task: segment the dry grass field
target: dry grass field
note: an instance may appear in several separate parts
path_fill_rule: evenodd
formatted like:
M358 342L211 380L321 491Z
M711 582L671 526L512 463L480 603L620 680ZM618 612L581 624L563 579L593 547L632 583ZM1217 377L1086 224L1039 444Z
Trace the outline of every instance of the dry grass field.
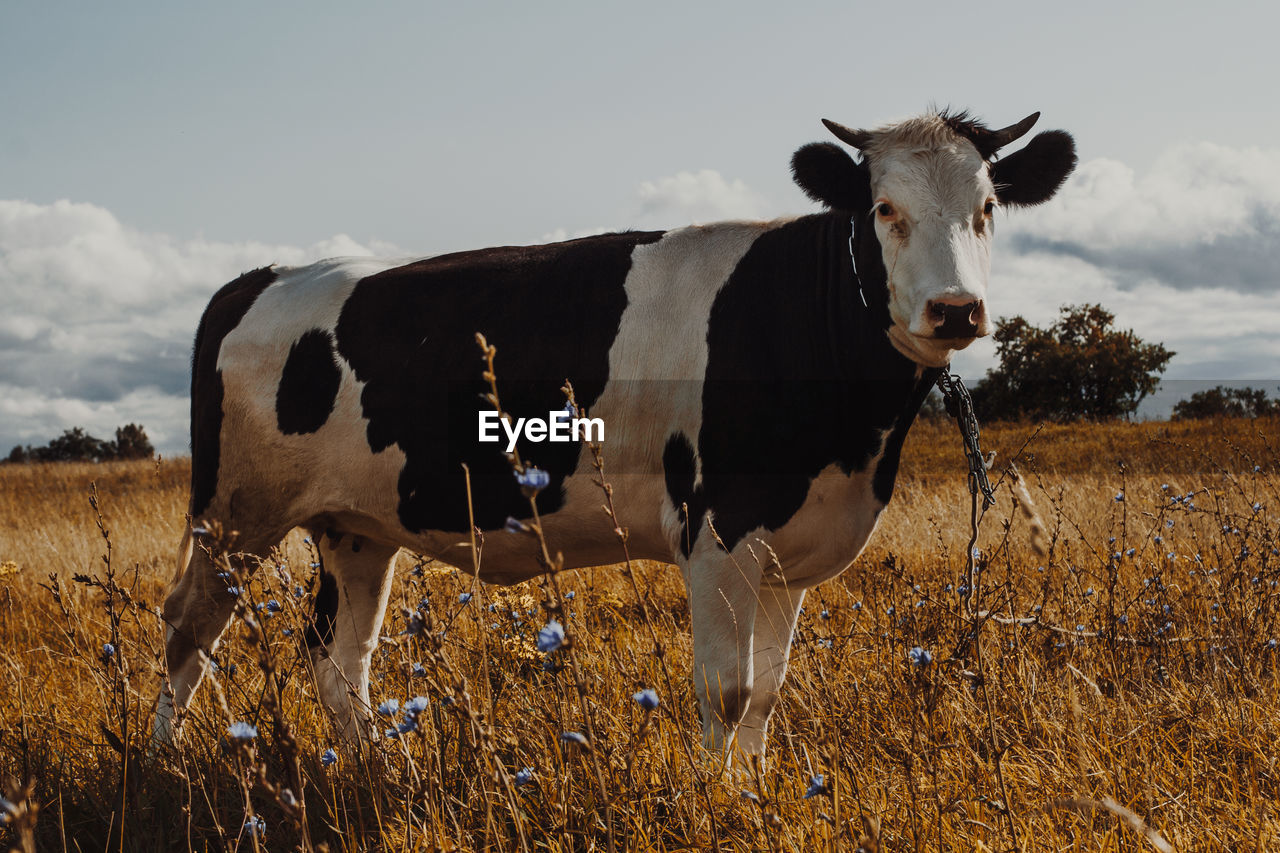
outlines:
M240 614L186 723L182 750L148 755L149 728L162 668L162 626L156 612L170 579L185 507L188 462L0 466L0 780L5 818L0 844L35 850L795 850L1280 850L1280 683L1277 678L1280 602L1280 421L1212 423L988 428L982 439L1001 465L1026 445L1020 467L1044 523L1042 555L1031 549L1028 523L1004 482L978 530L978 581L967 600L970 518L962 455L953 423L919 423L911 434L895 499L858 565L808 595L765 767L722 775L702 753L690 668L689 616L677 570L649 563L572 573L512 588L480 587L464 574L403 555L374 673L373 701L427 699L404 733L359 752L336 748L308 677L303 633L310 607L313 556L299 534L245 586ZM533 642L557 593L562 597L573 652L538 653ZM227 731L234 721L255 725L256 738L235 741ZM647 712L632 697L653 688L661 704ZM915 646L931 652L931 663L912 663ZM585 747L561 737L581 732Z

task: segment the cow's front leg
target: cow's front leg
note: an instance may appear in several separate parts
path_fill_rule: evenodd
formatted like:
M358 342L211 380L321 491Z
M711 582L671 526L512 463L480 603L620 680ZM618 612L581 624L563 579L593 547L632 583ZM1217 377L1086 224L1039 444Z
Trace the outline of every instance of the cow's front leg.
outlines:
M393 565L398 549L348 535L330 536L315 536L320 556L320 585L316 598L313 624L307 635L321 701L331 714L340 736L352 744L361 738L361 724L370 720L369 672L390 592Z
M693 678L702 713L704 746L710 750L723 752L732 746L734 733L752 699L752 638L756 615L757 593L761 575L760 567L743 543L728 554L710 535L703 535L697 542L685 571L691 611L694 654Z
M788 586L784 583L766 584L760 586L753 636L753 676L752 699L741 721L738 738L741 749L748 754L763 755L765 751L768 722L779 697L787 669L790 647L799 611L803 601L805 590Z

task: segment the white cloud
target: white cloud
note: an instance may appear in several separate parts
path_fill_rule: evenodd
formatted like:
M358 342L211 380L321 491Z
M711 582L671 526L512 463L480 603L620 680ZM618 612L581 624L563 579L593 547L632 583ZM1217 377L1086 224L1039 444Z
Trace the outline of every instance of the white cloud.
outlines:
M1126 164L1102 158L1081 165L1053 202L1025 224L1011 223L1016 231L1059 242L1082 244L1095 250L1122 249L1135 246L1211 244L1224 237L1257 236L1260 225L1280 221L1280 150L1234 149L1208 143L1178 145L1157 157L1146 174L1139 176Z
M674 227L696 222L705 222L729 219L754 219L767 215L765 199L747 186L741 179L727 180L717 171L705 169L695 172L682 171L674 175L640 183L637 192L641 205L640 218L643 223L660 227Z

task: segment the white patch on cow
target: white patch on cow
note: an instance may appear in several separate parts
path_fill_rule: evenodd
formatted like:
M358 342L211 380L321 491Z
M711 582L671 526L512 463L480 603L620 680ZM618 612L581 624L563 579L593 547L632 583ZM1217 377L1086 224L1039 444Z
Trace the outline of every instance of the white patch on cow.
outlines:
M609 355L609 384L590 412L610 425L609 440L604 450L609 467L632 483L633 496L615 482L615 500L622 496L635 508L623 518L651 518L660 510L663 535L652 543L655 548L678 550L682 523L664 488L662 465L664 447L672 434L683 434L696 449L702 422L702 385L709 357L707 339L710 311L715 298L751 245L764 233L783 224L785 220L770 222L729 222L671 230L657 242L636 247L625 286L628 302ZM590 454L584 454L578 473L590 473ZM654 331L662 330L662 346L654 346ZM697 471L695 487L702 477Z
M951 131L935 116L927 116L877 131L866 152L870 169L875 230L882 249L890 293L891 341L903 354L921 364L937 367L947 364L951 353L968 345L972 339L940 340L932 337L937 322L930 318L929 305L936 302L957 306L985 302L990 266L992 223L985 207L996 198L985 160L970 142ZM990 333L990 318L981 307L975 315L979 337Z
M398 525L396 480L406 458L396 445L375 454L369 448L360 397L363 386L344 359L336 358L341 378L332 414L314 434L284 435L278 431L275 404L279 381L291 346L303 333L316 328L334 333L342 307L360 279L405 264L405 260L330 259L307 267L279 269L279 278L264 290L236 328L225 337L218 361L224 385L224 416L217 492L211 514L217 517L234 495L225 494L224 484L239 485L242 499L269 502L266 515L290 528L325 513L337 515L353 514L379 520L378 529L354 531L390 539L402 536ZM250 495L245 485L260 482L273 484L271 495ZM237 436L255 436L253 442L238 441Z

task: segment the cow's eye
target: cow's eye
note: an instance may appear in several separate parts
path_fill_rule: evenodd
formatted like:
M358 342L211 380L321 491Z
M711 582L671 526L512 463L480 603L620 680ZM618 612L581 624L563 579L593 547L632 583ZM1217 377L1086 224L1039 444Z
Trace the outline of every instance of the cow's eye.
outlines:
M995 202L992 200L988 200L985 204L983 210L984 215L989 217L993 215L995 207Z
M892 206L887 202L881 202L876 205L876 210L879 216L884 219L892 219L896 214L896 212Z

